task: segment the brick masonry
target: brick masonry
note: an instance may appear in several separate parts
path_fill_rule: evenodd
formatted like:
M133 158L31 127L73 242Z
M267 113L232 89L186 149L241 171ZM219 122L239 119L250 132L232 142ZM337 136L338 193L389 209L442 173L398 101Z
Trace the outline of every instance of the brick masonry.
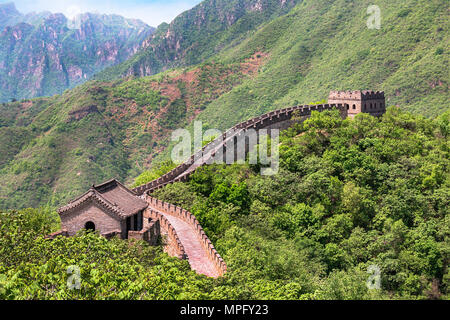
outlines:
M80 230L85 229L86 224L90 222L94 223L95 229L102 234L106 234L120 230L125 230L125 221L118 220L117 218L109 214L94 201L88 201L83 204L76 210L67 213L61 216L61 220L62 228L66 230L69 236L73 236ZM122 238L126 238L126 234L121 234Z
M153 221L159 221L160 231L161 236L163 237L164 243L165 252L172 256L175 256L181 259L188 259L184 246L180 240L177 232L170 222L164 215L164 214L150 207L144 212L144 219L148 220L150 219Z
M379 116L385 113L386 109L384 92L375 91L331 91L329 97L328 102L331 104L342 104L347 110L349 117L353 117L360 113L368 113L375 116Z
M179 248L184 248L185 258L189 260L191 267L199 273L212 277L222 276L226 272L227 268L226 264L209 239L195 216L191 213L181 208L146 195L145 198L149 205L148 213L160 219L163 217L168 221L167 226L173 228L172 233L176 234L168 243L169 249L176 253L171 255L179 254Z

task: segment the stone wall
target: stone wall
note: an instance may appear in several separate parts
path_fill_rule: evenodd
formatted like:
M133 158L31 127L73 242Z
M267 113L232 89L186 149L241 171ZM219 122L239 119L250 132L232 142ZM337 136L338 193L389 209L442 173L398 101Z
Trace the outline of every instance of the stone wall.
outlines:
M69 237L69 233L67 232L68 231L63 229L51 234L50 234L46 236L45 235L45 239L50 240L52 240L60 236L67 237Z
M113 231L101 234L101 236L105 237L108 241L109 240L115 237L120 237L121 239L122 235L122 231L120 230L113 230Z
M148 221L148 219L145 219L143 228L139 231L129 231L128 234L128 239L132 239L141 240L148 242L150 245L155 246L158 244L158 240L160 236L160 220L156 220Z
M152 219L152 222L157 221L159 222L160 234L162 236L165 238L164 249L169 255L177 257L181 259L189 259L175 229L165 217L159 213L149 208L144 211L144 220Z
M61 223L62 229L67 230L69 236L73 236L80 230L84 229L87 222L93 222L95 225L95 230L101 234L105 234L119 230L125 230L124 225L125 222L117 219L106 213L95 204L97 203L91 201L85 203L75 210L71 212L64 213L61 217ZM123 233L122 238L127 237Z
M384 100L384 93L362 92L355 92L341 98L352 99L351 101L345 101L341 99L331 100L329 104L297 106L274 111L268 113L241 123L228 130L222 135L221 139L217 139L208 144L170 172L147 184L132 190L139 195L143 195L149 205L166 214L175 216L190 224L197 234L198 239L202 244L210 259L214 264L219 274L223 275L227 270L227 266L213 245L194 215L183 209L148 196L150 193L171 183L187 181L189 177L198 168L211 162L218 152L222 152L226 156L227 146L236 145L236 141L242 138L248 130L253 129L257 131L264 129L268 130L275 129L285 130L292 125L294 115L304 119L310 116L313 111L321 112L325 110L339 109L342 118L351 117L364 111L365 106L362 101L383 102L379 110L368 112L374 115L383 114L385 109ZM147 215L161 221L161 226L168 234L168 250L174 255L182 255L184 250L175 230L163 216L148 208ZM334 98L333 91L329 98ZM246 144L245 153L249 152Z
M198 240L200 241L205 251L207 252L209 260L214 264L217 271L221 276L226 272L227 268L226 264L210 240L207 236L202 227L194 215L186 210L168 203L162 201L151 197L146 195L146 200L149 204L151 206L166 214L175 216L188 223L196 232Z
M382 116L386 111L386 107L385 100L383 99L372 99L374 100L364 101L362 103L362 112L368 113L374 116Z
M145 185L133 189L139 196L147 192L150 193L171 183L187 181L190 175L198 168L208 163L215 154L215 152L221 148L226 151L227 143L239 136L245 134L245 131L252 129L258 130L265 129L287 129L291 124L291 120L294 115L302 117L309 117L312 111L320 111L335 109L339 109L344 118L348 115L346 108L341 104L325 104L323 105L313 105L297 106L274 111L268 113L241 123L228 130L223 134L222 139L216 139L193 155L185 162L168 173L153 181ZM210 157L202 155L205 154L210 154ZM195 159L202 159L196 162Z
M354 117L361 112L368 113L375 116L379 116L385 113L386 109L384 92L376 91L331 91L329 97L328 102L334 104L341 104L347 109L349 117L353 118Z

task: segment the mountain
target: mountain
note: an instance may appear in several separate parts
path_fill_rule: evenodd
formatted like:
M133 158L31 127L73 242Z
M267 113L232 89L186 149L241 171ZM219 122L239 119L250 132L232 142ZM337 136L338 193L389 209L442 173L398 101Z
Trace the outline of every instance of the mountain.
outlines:
M19 99L58 94L90 79L93 75L107 67L124 61L137 52L144 41L150 36L154 29L139 20L127 19L117 15L81 14L71 21L61 14L54 14L47 12L22 15L16 9L13 3L0 6L0 101L9 101L13 99Z
M386 91L387 103L423 116L435 117L448 110L448 33L446 2L441 0L381 0L377 2L382 12L381 30L367 28L367 9L372 1L326 0L304 0L289 9L290 1L206 1L175 19L170 25L183 25L179 19L184 17L184 27L168 39L181 39L179 47L173 41L163 40L164 26L160 26L144 49L126 62L107 70L111 80L91 81L53 97L28 100L0 105L0 176L3 182L0 186L0 208L18 208L42 205L51 200L56 205L63 203L84 191L93 184L114 177L131 184L136 176L169 157L171 132L179 127L191 129L192 120L201 120L206 128L226 129L242 121L269 111L297 104L304 104L326 99L330 90L363 89L382 90ZM201 20L203 7L206 27L198 28L196 38L191 34ZM152 76L139 77L141 67L145 74L168 69ZM236 17L229 12L242 12L238 20L228 20L222 17ZM268 4L262 11L252 9L257 3ZM162 43L154 54L149 48L158 41ZM130 71L136 77L122 77ZM149 61L158 61L154 70ZM171 68L179 63L183 67ZM140 60L144 55L150 59Z
M10 26L14 26L20 23L26 23L35 26L41 23L43 19L51 15L52 13L48 11L38 12L40 13L33 12L25 14L20 13L16 8L14 3L12 2L10 3L0 4L0 30L2 30L6 27Z
M16 24L23 21L23 17L24 17L16 8L14 4L15 3L8 3L4 4L0 4L0 29L3 29L2 30L7 26L15 25Z
M187 66L197 64L242 40L250 33L266 22L287 13L297 4L303 2L299 0L205 0L195 7L179 15L169 24L165 23L159 26L155 32L144 44L144 49L123 64L107 69L96 76L97 80L109 80L127 76L149 76L174 67Z

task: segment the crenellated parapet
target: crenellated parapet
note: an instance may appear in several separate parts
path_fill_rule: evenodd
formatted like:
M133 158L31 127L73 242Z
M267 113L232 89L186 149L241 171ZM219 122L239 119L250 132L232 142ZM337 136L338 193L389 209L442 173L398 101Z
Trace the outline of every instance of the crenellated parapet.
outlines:
M347 100L368 101L370 100L385 99L385 95L383 91L358 90L356 91L331 91L329 95L329 101L340 100L344 101Z
M151 245L155 246L158 244L158 240L160 236L160 221L159 219L155 219L149 220L145 219L144 225L142 229L143 230L135 231L128 231L128 239L142 240L145 241Z
M339 103L331 104L305 105L291 107L270 112L265 114L248 120L238 124L226 131L223 135L202 148L190 157L189 159L161 177L142 186L138 187L132 190L139 195L149 192L150 193L172 183L179 182L185 182L196 169L211 162L211 158L215 156L217 151L221 148L225 153L228 145L234 145L234 140L237 139L247 131L251 129L257 130L266 129L287 129L292 123L292 119L294 115L301 117L309 117L313 111L321 112L327 110L338 109L345 118L348 114L344 104Z
M222 276L226 273L227 267L225 262L215 248L211 241L206 234L196 217L188 211L179 207L157 199L147 196L145 198L149 205L149 210L156 218L166 220L163 215L157 213L157 210L171 216L173 216L187 223L195 233L198 240L202 245L204 250L208 256L208 258L214 265L218 275ZM177 247L183 247L177 236L176 239L177 243L176 244ZM172 233L176 234L175 228ZM189 260L188 255L185 259ZM153 207L156 210L152 210Z
M248 130L252 129L256 130L267 129L287 129L292 123L292 119L294 115L301 117L309 117L314 110L320 112L328 110L336 109L340 111L343 117L353 117L357 114L363 112L371 114L375 116L379 116L385 113L385 101L384 92L374 91L330 91L329 104L305 105L297 106L276 110L240 123L226 131L223 135L202 148L190 157L189 159L161 177L142 186L138 187L132 190L139 195L149 192L150 193L172 183L179 182L185 182L196 169L211 162L211 158L215 156L216 152L220 149L226 151L227 145L231 140L237 138Z
M362 100L365 101L372 100L385 99L385 93L382 91L372 91L364 90L366 91L362 91Z
M380 116L385 113L386 109L385 94L381 91L359 90L357 91L331 91L329 97L328 102L331 103L342 104L345 108L349 117L353 118L360 113L368 113L374 116Z

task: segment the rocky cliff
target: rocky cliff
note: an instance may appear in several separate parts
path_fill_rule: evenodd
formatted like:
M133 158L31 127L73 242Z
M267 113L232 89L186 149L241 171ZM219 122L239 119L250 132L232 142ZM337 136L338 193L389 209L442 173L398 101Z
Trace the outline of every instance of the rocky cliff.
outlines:
M124 61L137 52L145 40L150 36L154 29L139 20L128 19L115 15L103 15L86 13L78 16L73 20L69 20L62 14L53 14L48 12L23 15L16 10L14 4L0 5L0 83L0 101L28 98L58 94L89 79L96 73L108 67Z
M160 25L151 37L144 42L144 49L124 63L105 70L95 77L101 80L110 80L128 76L149 76L174 67L187 66L199 63L230 46L234 46L261 25L273 19L290 11L294 6L303 1L299 0L205 0L195 7L179 15L169 24L165 23Z

